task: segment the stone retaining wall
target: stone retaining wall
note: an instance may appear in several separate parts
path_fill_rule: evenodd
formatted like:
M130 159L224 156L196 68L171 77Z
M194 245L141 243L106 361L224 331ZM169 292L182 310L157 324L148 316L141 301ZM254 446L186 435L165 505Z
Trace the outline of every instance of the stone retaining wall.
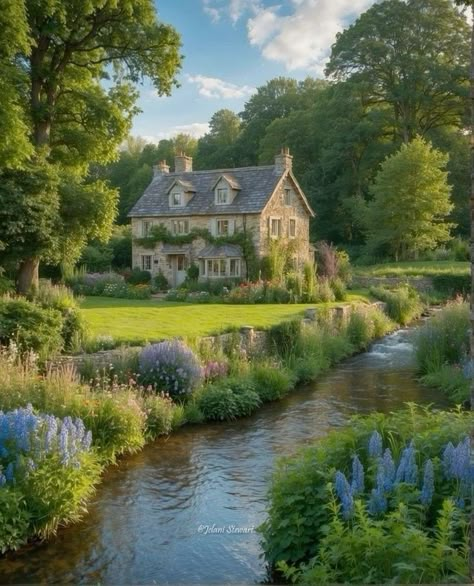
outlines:
M251 326L242 326L238 331L212 336L206 336L199 339L199 344L208 346L212 349L233 348L237 352L244 352L249 356L265 353L268 349L268 333L264 330L258 330ZM116 360L139 352L142 347L126 347L110 350L101 351L91 354L83 354L75 356L61 356L50 363L49 367L53 369L66 365L72 365L77 368L89 362L93 362L95 369L109 368ZM346 321L354 310L362 314L375 307L385 311L386 303L378 301L370 304L343 305L327 308L307 308L304 313L303 323L307 328L316 325L319 316L323 316L327 319L339 323Z
M366 288L382 286L383 287L395 287L407 284L420 292L427 292L433 289L433 283L431 278L427 277L377 277L355 276L353 278L352 286L356 288Z

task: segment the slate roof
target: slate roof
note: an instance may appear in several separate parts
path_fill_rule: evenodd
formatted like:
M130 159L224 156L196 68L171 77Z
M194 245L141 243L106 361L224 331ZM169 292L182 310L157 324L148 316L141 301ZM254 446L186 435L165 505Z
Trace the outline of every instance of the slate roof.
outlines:
M129 217L163 216L218 215L240 213L258 213L262 211L282 176L275 173L275 167L271 165L230 169L160 174L154 177L151 183L129 213ZM218 180L223 175L229 176L240 188L231 204L221 205L215 205L215 194L213 188ZM170 207L168 192L173 183L178 180L192 184L195 194L184 207Z
M238 257L242 256L242 249L240 246L231 244L223 244L219 245L213 244L209 244L202 249L198 254L198 258Z

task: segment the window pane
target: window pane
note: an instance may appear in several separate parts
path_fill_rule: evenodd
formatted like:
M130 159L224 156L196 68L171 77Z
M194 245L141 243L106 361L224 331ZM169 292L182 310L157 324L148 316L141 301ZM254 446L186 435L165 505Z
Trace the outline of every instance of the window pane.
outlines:
M172 203L174 206L178 206L181 205L181 194L179 193L173 193L172 196Z

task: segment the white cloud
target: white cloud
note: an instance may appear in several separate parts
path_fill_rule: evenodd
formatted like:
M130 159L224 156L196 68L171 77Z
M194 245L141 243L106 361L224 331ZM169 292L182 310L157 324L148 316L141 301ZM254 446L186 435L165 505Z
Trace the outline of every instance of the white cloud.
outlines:
M250 43L260 47L263 56L270 60L283 63L288 70L301 69L308 69L315 73L322 73L337 33L343 29L374 3L374 0L293 0L293 12L286 15L279 14L281 7L276 5L268 7L261 6L257 8L253 17L249 18L247 24L248 36Z
M211 20L213 23L217 23L220 19L221 15L221 11L217 8L216 7L211 5L211 0L203 0L203 10L209 17L210 15Z
M209 124L207 123L194 122L189 124L177 125L167 130L160 132L155 135L140 135L146 142L156 144L161 140L171 138L181 133L188 134L196 138L200 138L209 131Z
M209 98L219 98L223 99L242 98L247 97L256 91L253 87L245 85L241 86L236 85L218 78L209 77L201 75L186 75L188 82L198 86L198 93L202 96Z
M260 4L259 0L202 0L203 10L211 19L214 23L218 22L223 16L227 16L232 22L234 24L246 13L249 11L255 11Z

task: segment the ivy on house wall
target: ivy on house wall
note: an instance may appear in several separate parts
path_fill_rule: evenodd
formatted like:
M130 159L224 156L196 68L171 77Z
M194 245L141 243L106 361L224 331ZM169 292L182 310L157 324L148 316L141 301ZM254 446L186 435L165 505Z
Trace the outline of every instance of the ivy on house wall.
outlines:
M151 227L147 237L135 238L135 242L143 248L152 249L159 243L179 245L190 244L196 240L201 239L210 244L222 245L225 244L232 244L240 246L242 250L242 254L247 266L247 278L252 279L257 278L260 267L252 237L249 232L238 231L231 235L221 236L214 236L206 229L192 228L188 234L178 235L173 235L164 224L159 224Z

